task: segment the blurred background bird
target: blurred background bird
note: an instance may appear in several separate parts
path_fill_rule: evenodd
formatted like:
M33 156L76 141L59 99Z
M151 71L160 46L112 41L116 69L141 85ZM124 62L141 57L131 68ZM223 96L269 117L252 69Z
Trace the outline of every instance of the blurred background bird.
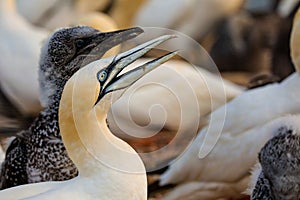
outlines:
M0 0L0 7L1 11L0 18L0 37L1 42L0 53L1 53L0 70L0 135L2 143L6 143L6 138L13 135L19 131L28 127L42 108L39 98L38 73L38 65L40 50L44 41L52 30L44 27L39 27L29 22L17 11L17 6L23 1L5 0ZM111 18L104 14L98 13L91 13L82 17L76 18L76 24L86 24L105 31L112 31L118 29L116 24ZM47 7L53 1L38 2L31 1L22 8L26 9L29 4L33 10L36 5ZM107 52L106 56L113 55L118 52L120 47L116 47ZM43 8L36 8L37 13L32 11L28 13L37 15L39 12L43 13ZM31 16L29 19L37 18L37 16ZM71 24L66 23L61 26L67 26Z
M210 114L209 125L201 130L197 137L182 155L170 165L168 170L160 177L160 185L173 184L182 184L176 190L176 188L167 195L166 199L178 199L188 197L195 199L209 198L209 196L228 198L242 198L243 192L247 187L247 181L243 182L243 188L240 183L249 176L249 172L256 162L256 156L264 144L273 136L270 127L269 122L277 118L290 114L298 114L300 111L298 95L298 90L300 82L299 73L299 35L299 10L294 20L290 43L291 55L296 71L280 83L275 83L246 91L222 107L216 110ZM232 188L240 186L239 193L233 188L231 195L225 192L221 189L217 192L212 190L208 186L212 182L219 182L219 186L213 185L210 187L227 187L226 184L230 184ZM198 182L198 189L196 190L192 187L186 187L191 182ZM185 192L181 191L185 185ZM223 117L226 111L226 118ZM268 101L272 99L272 104Z

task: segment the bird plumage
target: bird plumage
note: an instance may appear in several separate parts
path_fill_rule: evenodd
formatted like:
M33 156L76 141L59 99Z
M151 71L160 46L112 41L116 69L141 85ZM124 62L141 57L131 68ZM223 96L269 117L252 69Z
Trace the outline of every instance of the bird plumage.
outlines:
M220 82L220 76L212 74L202 69L196 70L191 69L189 64L178 61L179 62L172 61L173 65L167 64L171 69L176 67L176 72L182 74L188 84L192 84L192 88L196 93L198 102L194 103L199 105L201 117L205 115L234 97L240 94L243 90L239 87L229 82L224 81L224 88L222 82ZM23 76L23 74L18 72L18 69L9 71L8 73L20 77L18 81L11 78L7 84L10 87L15 87L16 89L10 91L10 95L16 96L16 100L25 99L25 96L18 95L22 93L17 92L21 87L23 95L28 95L30 99L35 100L30 102L22 101L22 107L29 109L31 106L38 105L38 108L33 111L37 112L41 110L40 102L36 102L40 99L39 97L38 82L37 78L38 64L35 64L34 67L27 67L25 72L31 75L29 76ZM177 104L178 103L176 99L172 98L168 104L167 109L168 120L163 128L171 130L177 130L181 114L180 109ZM164 81L168 87L175 88L180 85L178 81L174 79L165 79L169 71L165 69L158 69L144 78L148 77L148 81L139 81L140 84L148 84L150 80L154 78L160 82ZM136 104L136 108L132 111L133 121L141 121L142 124L147 123L149 118L147 106L140 105ZM126 124L129 119L122 108L125 101L120 99L113 108L113 112L114 112L118 121ZM157 95L149 95L139 90L136 93L138 97L136 102L142 102L145 98L149 104L153 103L157 103ZM122 129L112 119L111 115L109 115L109 122L115 133L120 136L120 135L124 136ZM168 97L170 93L166 90L159 90L162 88L154 87L149 87L148 94L160 92L162 96ZM90 21L90 17L98 19L99 15L85 15L86 18L79 21L85 24L94 24L94 20ZM190 107L192 99L187 99L186 101L182 101L184 107L189 107L194 111L196 111ZM185 90L178 90L180 96L191 95ZM36 40L29 38L29 40L25 38L26 41L35 42ZM191 115L186 117L186 121L190 121ZM44 95L42 95L42 102L46 101ZM137 126L130 126L129 129L135 129ZM33 83L35 86L24 88L23 87L32 85ZM0 74L0 78L1 78L1 74L7 74L5 71ZM49 4L41 5L47 7L51 2ZM163 73L163 75L157 76L159 73ZM40 89L41 93L43 93L44 89ZM23 49L25 48L17 48L16 50ZM39 52L36 52L36 58ZM22 59L13 59L16 61ZM6 0L8 1L13 2L12 0ZM40 52L40 47L37 48ZM15 16L17 14L14 10ZM35 78L31 76L34 74ZM121 98L124 99L126 95ZM35 94L32 93L33 89ZM22 18L19 15L18 18ZM18 82L20 84L14 84ZM38 114L34 114L35 117ZM17 3L22 4L22 2ZM40 6L40 4L35 5Z
M213 112L210 117L211 121L208 124L199 134L193 143L182 156L171 165L170 168L161 178L162 184L183 182L187 180L193 180L196 176L198 180L209 181L221 181L223 180L234 181L239 179L252 167L256 160L255 156L261 146L267 141L268 137L261 136L257 134L255 129L259 128L269 121L275 118L283 115L287 113L296 113L300 112L300 108L297 106L300 102L298 98L292 98L299 92L297 88L300 86L300 79L298 74L294 74L290 77L281 83L270 84L266 86L248 91L243 93L225 105ZM213 136L217 138L218 131L222 131L213 149L206 157L199 159L198 156L201 148L207 150L213 147L213 144L204 142L205 137ZM235 162L237 163L230 168L233 170L226 170L225 174L220 167ZM272 98L276 94L276 100L271 105L268 101L264 101L266 97ZM255 135L261 139L253 145L252 143L255 139ZM246 105L252 111L244 114ZM252 158L244 156L240 157L242 151L247 155L252 156ZM221 159L230 152L230 159ZM289 103L285 102L289 98ZM230 142L231 146L227 146Z
M277 119L274 123L273 136L262 148L259 153L259 166L254 173L255 173L252 178L254 183L250 189L251 199L255 200L262 199L298 199L300 190L299 186L300 182L299 172L300 156L299 152L300 148L300 119L299 115L290 115Z
M106 120L106 115L111 105L112 92L126 88L147 73L173 57L177 53L170 53L143 65L122 75L118 76L121 70L153 48L162 42L172 37L169 36L162 36L137 47L108 60L102 60L91 63L80 70L66 83L60 103L59 114L59 123L61 130L63 141L70 157L75 164L79 171L79 175L75 178L67 181L30 184L7 189L0 192L0 197L6 199L17 199L24 198L32 200L52 199L56 198L61 199L103 199L124 199L143 200L147 199L147 181L145 168L141 159L134 149L125 142L114 136L107 127Z
M194 66L186 62L177 60L172 60L163 64L163 67L154 70L138 81L124 93L120 99L114 103L111 110L108 115L108 122L111 130L118 135L124 137L129 134L136 132L141 136L141 131L151 133L163 129L177 132L181 129L184 132L190 132L192 136L197 132L200 120L205 121L204 116L221 106L226 102L241 94L244 89L228 81L222 79L218 74L214 74L202 68ZM133 68L138 64L151 60L149 59L139 59L127 69ZM153 109L152 105L158 105L162 107L164 111ZM143 128L146 124L150 124L147 129ZM198 124L193 126L196 122Z
M22 114L29 115L35 114L39 112L41 108L39 101L38 78L38 63L41 46L44 39L48 36L48 32L35 27L28 23L16 12L14 0L0 0L0 41L1 45L0 50L1 57L0 64L0 80L1 88L7 97L16 107Z
M194 1L184 0L166 0L162 2L158 0L150 0L145 3L140 9L136 16L135 23L136 25L148 27L160 27L173 29L185 34L195 39L202 39L217 22L223 18L237 12L242 6L244 2L241 0L231 0L229 4L222 1L216 0L211 1L203 0ZM157 10L158 6L164 12L158 12ZM156 14L154 17L152 13L156 10ZM210 12L213 8L214 12ZM161 30L162 32L165 30Z
M300 65L299 60L299 39L298 35L299 29L298 21L296 16L291 37L291 55L297 72L288 77L280 83L271 84L245 92L217 110L211 113L209 125L203 128L193 142L181 156L171 164L168 170L160 177L161 185L172 183L179 184L189 181L207 182L236 183L240 180L249 175L249 171L255 164L257 154L265 143L273 136L269 129L268 123L277 118L289 114L296 114L300 112L300 100L296 97L300 95L298 88L300 84L299 69Z
M136 28L114 32L101 33L95 29L84 26L78 27L60 29L53 34L45 44L42 50L40 62L40 71L41 99L45 109L39 115L27 130L20 132L8 148L5 160L2 165L0 185L2 189L22 184L54 180L66 180L75 177L78 171L68 156L61 139L58 123L58 113L59 103L63 88L68 79L81 67L100 58L107 50L123 41L134 37L143 30Z

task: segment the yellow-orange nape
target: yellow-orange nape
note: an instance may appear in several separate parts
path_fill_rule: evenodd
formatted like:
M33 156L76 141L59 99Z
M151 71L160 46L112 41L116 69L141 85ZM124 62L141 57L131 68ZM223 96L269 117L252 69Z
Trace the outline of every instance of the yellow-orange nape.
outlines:
M173 38L173 36L161 36L111 58L98 60L89 64L74 74L65 85L60 103L59 114L59 123L62 139L67 151L68 155L74 163L78 169L79 173L77 177L67 181L57 182L47 182L24 185L0 191L0 199L20 199L25 198L33 200L50 199L58 198L77 199L112 199L121 200L126 199L147 200L147 184L146 171L143 163L140 157L130 145L113 135L108 128L106 122L107 113L111 106L111 97L114 91L125 89L149 72L170 59L178 53L172 52L158 58L152 60L134 69L121 74L122 70L156 46L169 39Z

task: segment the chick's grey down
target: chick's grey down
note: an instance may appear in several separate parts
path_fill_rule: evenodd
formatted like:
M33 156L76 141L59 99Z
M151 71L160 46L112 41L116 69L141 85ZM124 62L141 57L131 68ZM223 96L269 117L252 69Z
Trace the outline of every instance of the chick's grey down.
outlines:
M58 122L58 115L59 103L65 83L80 68L91 62L101 58L105 52L114 46L134 37L141 33L143 29L135 28L112 32L102 33L95 29L85 26L60 29L53 34L45 44L41 51L40 62L39 79L41 94L41 102L45 109L41 112L28 129L20 132L8 147L5 159L2 165L0 181L0 188L3 189L28 183L33 183L47 181L59 181L71 179L77 175L77 170L75 166L68 156L61 139Z
M261 150L259 154L259 160L261 167L261 171L258 178L255 186L251 195L251 200L296 200L300 199L300 134L299 129L295 129L294 127L290 127L282 126L278 131L275 137L269 140Z

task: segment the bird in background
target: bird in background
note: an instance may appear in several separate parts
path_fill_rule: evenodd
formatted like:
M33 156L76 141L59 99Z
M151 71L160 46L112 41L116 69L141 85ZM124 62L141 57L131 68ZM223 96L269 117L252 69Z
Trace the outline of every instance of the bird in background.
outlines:
M135 37L143 31L139 28L134 28L112 32L101 32L88 26L77 26L79 27L64 28L57 31L46 41L41 51L39 75L41 102L45 109L41 112L28 129L20 132L10 144L6 152L6 156L2 165L0 183L2 189L28 183L56 180L66 180L77 176L77 169L68 156L61 139L58 123L58 115L59 103L64 85L71 76L80 68L93 61L100 59L106 51L122 42Z
M59 114L59 124L62 134L62 138L67 150L68 154L79 170L79 175L75 178L65 181L37 183L19 186L0 191L0 195L1 199L20 199L24 198L32 200L55 199L98 199L120 199L147 200L147 181L145 168L141 159L132 147L112 134L108 128L106 122L106 115L110 108L114 91L125 89L147 73L173 57L178 52L172 52L155 59L121 75L120 72L127 66L159 44L173 37L174 36L161 36L109 59L105 59L93 62L81 69L66 83L60 103Z
M17 9L20 14L27 20L34 25L51 31L62 27L69 26L77 21L80 17L91 13L91 12L95 13L95 11L103 9L109 4L109 1L105 0L90 2L92 1L66 0L62 1L54 0L50 1L44 0L16 0Z
M0 41L1 43L0 52L4 59L1 59L0 64L0 80L1 88L6 96L21 113L27 115L36 115L41 109L39 101L38 65L40 50L44 41L46 40L50 33L48 30L36 27L28 22L17 12L15 0L0 0ZM98 26L96 22L98 18L94 16L87 16L84 18L80 18L80 23L89 26L94 24ZM106 25L111 27L110 28L100 27L106 31L112 31L118 28L108 22L107 21ZM31 10L31 14L36 12Z
M14 135L21 130L27 129L34 119L42 109L39 97L39 92L38 71L40 50L44 42L51 33L45 28L40 28L30 23L20 15L16 8L17 5L22 4L23 1L7 0L0 0L0 52L1 56L0 67L0 138L4 152L10 139L9 137ZM82 17L77 19L76 23L89 26L106 32L113 31L118 29L115 23L107 16L101 15L101 13L90 13ZM121 46L116 46L108 51L104 56L109 56L114 55L119 52ZM40 10L34 10L31 6L31 14L39 14ZM47 0L48 4L44 2L43 6L46 7L53 2ZM35 5L41 5L41 1ZM28 0L23 2L29 3Z
M161 65L164 67L155 69L138 81L134 85L124 92L121 98L114 102L108 116L108 124L113 133L123 138L129 138L131 133L137 132L136 136L141 137L144 133L144 138L162 129L169 131L183 134L190 133L194 137L205 118L211 111L216 109L228 101L239 95L243 92L243 88L223 79L219 76L204 69L193 65L187 62L178 60L172 60ZM150 60L149 58L144 58L138 60L126 70L132 69L137 65ZM158 105L163 109L154 109L154 105Z
M299 175L300 153L300 115L288 115L272 121L272 127L269 131L273 136L263 147L258 154L259 162L255 167L251 178L250 187L247 192L251 195L251 200L257 200L290 199L299 199L299 189L300 179Z
M183 154L171 163L168 170L160 177L160 185L175 184L179 184L178 188L166 195L165 199L181 199L189 196L193 199L200 199L222 197L238 198L242 196L242 192L247 188L250 169L255 165L257 158L256 156L265 143L273 136L270 132L264 130L267 123L279 117L289 114L296 114L300 112L299 88L300 84L299 70L300 65L299 60L300 53L299 52L299 10L295 17L290 43L291 51L291 55L296 71L281 82L267 85L263 87L253 89L243 93L228 103L211 113L208 125L201 130L196 138ZM226 193L221 189L229 186L233 189L230 194ZM193 181L194 187L186 187ZM218 188L218 192L211 189Z
M32 115L36 114L41 110L41 106L39 102L38 69L38 62L41 48L43 41L47 38L49 33L42 29L33 26L16 13L15 0L0 0L0 41L1 45L0 50L1 57L0 64L0 81L1 89L6 96L21 113L25 115Z
M98 20L105 22L102 26L107 24L108 21L110 25L111 21L120 29L128 28L134 26L133 22L136 14L141 6L146 0L102 0L98 1L90 0L66 0L62 1L54 0L50 1L44 0L17 0L17 7L20 14L33 24L37 26L45 28L49 30L54 30L60 27L68 26L75 23L80 22L82 17L84 18L88 15L97 15ZM105 30L99 29L103 31L109 31Z
M238 12L243 5L244 1L242 0L231 0L226 2L217 0L200 0L196 1L182 0L167 0L163 1L155 0L149 0L142 5L139 11L136 16L134 24L139 26L150 27L160 27L164 28L173 29L185 34L195 39L202 39L217 22L223 18ZM159 30L164 32L164 29ZM157 8L160 8L159 12ZM215 12L211 12L212 9ZM157 15L153 15L154 12Z
M186 116L185 130L190 129L190 121L199 121L199 119L238 95L243 91L243 88L224 80L219 76L200 68L199 69L191 68L191 65L180 61L171 61L171 63L166 63L166 67L155 70L139 80L135 87L139 87L151 83L151 79L163 83L170 88L179 88L182 84L173 77L166 79L169 73L180 73L185 82L191 85L191 90L177 90L178 95L182 97L190 95L189 91L195 91L195 98L186 98L181 101L183 107L189 107L193 112L197 110L190 107L196 103L201 112ZM152 126L157 130L163 128L172 131L178 130L178 123L181 119L181 112L177 100L173 98L167 98L170 96L169 92L162 87L148 87L146 93L139 89L135 93L134 103L128 107L135 107L131 111L134 120L139 125L147 124L149 119L148 110L149 106L145 106L140 102L144 102L148 105L160 104L164 106L168 117L166 123L162 127L161 122L153 122L149 130L143 128L142 132L152 132ZM135 125L127 122L132 122L127 112L123 108L129 93L127 92L124 96L113 105L108 117L108 122L113 132L117 135L126 138L126 134L137 130ZM98 27L99 23L97 15L90 14L80 19L82 24L93 25L93 27ZM39 85L37 79L33 78L27 81L27 76L22 76L22 80L28 83L23 83L22 86L28 85L29 90L37 90L35 95L30 95L31 98L39 100L38 91L37 87L30 87L32 80L35 80L35 85ZM32 64L26 68L26 72L32 74L37 74L38 66ZM23 107L29 108L32 105L39 104L38 108L35 112L39 111L41 108L40 104L35 101L27 104L26 101L22 101ZM15 116L12 125L8 126L6 122L4 125L8 132L10 126L15 127ZM9 85L18 88L18 84L10 79ZM16 69L9 72L17 76L21 76ZM14 2L13 0L2 0L7 5ZM26 92L27 88L23 88L23 93L28 94L32 93ZM149 94L160 94L161 98L157 98L159 95L147 95ZM197 132L198 126L192 132L193 134ZM12 9L18 18L22 18ZM109 55L115 55L118 49ZM24 35L17 35L22 36L22 40L26 40ZM23 124L23 119L16 121ZM126 130L120 125L127 125ZM10 95L14 95L14 90L12 90ZM17 127L14 132L21 129ZM18 100L23 98L18 96ZM34 116L37 114L29 114ZM18 114L17 116L23 116ZM26 122L26 128L28 126ZM196 100L199 102L194 102Z

